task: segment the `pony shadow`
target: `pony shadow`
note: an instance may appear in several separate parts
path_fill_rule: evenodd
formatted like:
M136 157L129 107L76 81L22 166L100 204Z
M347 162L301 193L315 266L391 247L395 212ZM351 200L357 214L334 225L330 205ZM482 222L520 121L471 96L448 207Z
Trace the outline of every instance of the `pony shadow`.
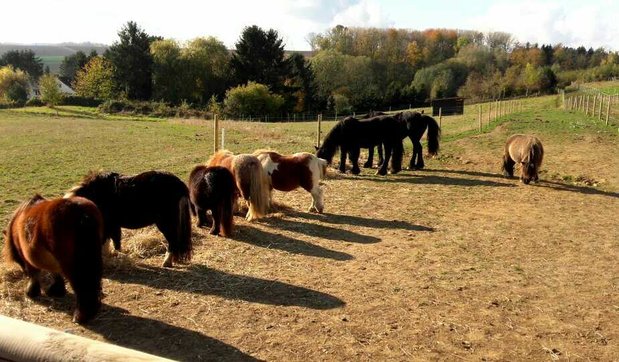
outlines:
M233 300L243 300L249 302L271 305L284 306L296 306L319 310L324 310L342 307L346 303L334 296L314 290L277 281L227 273L198 264L193 264L184 269L165 269L144 265L140 265L125 271L116 271L105 277L124 283L132 283L145 285L157 289L174 290L207 296L214 295Z
M237 225L231 239L237 241L247 243L256 246L271 249L276 249L295 254L331 259L341 261L351 260L354 258L349 254L324 248L320 246L301 240L288 237L280 234L267 232L262 230L241 225Z
M461 170L439 169L431 169L425 168L420 170L414 170L417 172L424 173L422 172L437 173L441 173L456 174L474 176L480 177L499 178L503 178L503 175L500 173L493 173L477 171Z
M293 211L292 215L333 224L344 224L356 226L360 226L373 228L392 229L396 228L411 231L420 231L433 232L434 228L425 226L412 224L405 221L397 220L383 220L350 215L323 213L324 214L304 213Z
M176 326L160 321L131 315L128 311L121 308L105 305L99 315L92 322L84 327L104 337L106 341L125 347L141 351L155 355L175 360L212 360L241 361L258 361L260 360L246 354L238 349L221 341L198 332Z
M575 192L585 194L599 195L616 198L619 198L619 193L615 192L605 191L596 189L591 187L572 185L556 182L544 180L540 180L536 185L542 187L550 188L556 190L560 191L564 191Z
M415 184L438 185L461 186L474 186L497 187L514 187L515 185L508 183L485 180L466 178L453 177L433 175L408 175L400 174L398 175L390 175L385 177L381 176L365 176L367 175L356 176L357 178L382 183L404 183Z
M331 227L327 226L301 222L293 220L280 218L268 218L263 221L276 228L306 234L306 235L330 240L336 240L355 243L368 244L377 243L381 241L381 239L371 236L359 234L351 231Z

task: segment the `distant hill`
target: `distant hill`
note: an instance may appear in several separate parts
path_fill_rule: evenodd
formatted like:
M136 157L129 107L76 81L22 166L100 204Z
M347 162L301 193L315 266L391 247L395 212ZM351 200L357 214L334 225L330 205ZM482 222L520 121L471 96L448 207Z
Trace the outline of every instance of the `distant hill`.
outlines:
M97 51L98 54L103 54L108 47L106 44L86 43L71 43L49 44L22 44L0 43L0 56L8 51L17 50L32 50L36 56L40 57L44 65L49 67L51 72L55 74L59 74L59 67L65 56L69 56L79 51L89 54L93 50Z

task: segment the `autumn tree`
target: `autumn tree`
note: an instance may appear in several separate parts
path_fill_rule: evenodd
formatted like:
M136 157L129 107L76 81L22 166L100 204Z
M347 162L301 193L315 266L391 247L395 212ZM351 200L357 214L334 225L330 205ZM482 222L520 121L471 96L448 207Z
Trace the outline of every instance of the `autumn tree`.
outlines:
M3 102L22 104L27 100L29 88L29 76L23 71L19 69L14 69L11 65L0 67L0 102L5 101Z
M15 69L19 69L27 73L35 82L43 73L44 69L42 61L32 50L14 50L4 53L0 59L0 66L10 65Z
M45 74L39 78L39 88L41 95L41 100L46 103L48 107L53 108L60 104L63 97L58 80L56 76L51 74Z
M94 57L84 66L82 70L78 71L76 75L76 79L73 85L77 94L80 96L106 100L115 98L116 94L113 78L114 74L113 65L106 59L102 57Z

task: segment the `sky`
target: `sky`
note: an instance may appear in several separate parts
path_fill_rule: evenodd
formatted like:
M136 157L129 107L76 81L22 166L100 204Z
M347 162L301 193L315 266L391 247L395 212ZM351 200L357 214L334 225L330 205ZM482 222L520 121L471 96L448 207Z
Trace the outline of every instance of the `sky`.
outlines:
M619 0L543 0L505 1L471 0L464 1L414 0L272 0L253 1L229 0L224 1L168 0L109 0L93 2L81 0L31 0L3 2L0 26L0 43L42 44L68 42L90 42L110 45L118 39L117 33L127 21L134 21L149 34L184 41L203 36L214 36L232 49L244 27L254 25L277 30L289 50L309 50L309 33L322 33L338 24L351 27L401 28L419 30L438 28L508 32L520 43L556 44L561 43L568 46L603 47L609 50L619 51Z

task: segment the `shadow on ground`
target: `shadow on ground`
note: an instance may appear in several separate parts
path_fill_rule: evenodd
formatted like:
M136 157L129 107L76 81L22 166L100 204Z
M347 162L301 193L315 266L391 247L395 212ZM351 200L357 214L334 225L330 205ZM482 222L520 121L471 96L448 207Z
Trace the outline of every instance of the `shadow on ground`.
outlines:
M348 242L366 244L377 243L381 241L379 238L354 232L348 230L340 229L328 226L304 222L285 218L273 217L261 220L274 228L301 233L314 237L331 240L335 240ZM302 218L314 218L307 217L303 214ZM302 215L299 212L294 212L298 215ZM313 219L316 220L320 220L322 219Z

